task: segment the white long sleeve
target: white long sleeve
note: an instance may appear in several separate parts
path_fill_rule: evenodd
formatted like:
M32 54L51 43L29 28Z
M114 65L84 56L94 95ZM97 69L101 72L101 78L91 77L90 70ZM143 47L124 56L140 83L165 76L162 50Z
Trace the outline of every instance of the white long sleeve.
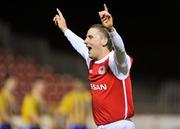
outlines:
M85 44L83 39L78 36L70 30L68 28L64 33L64 34L67 38L73 47L86 61L86 63L89 57L88 53L88 49Z
M130 59L128 55L126 53L125 49L124 44L121 37L120 36L116 31L109 33L111 38L112 43L114 48L114 52L110 58L109 64L113 72L117 77L118 75L120 79L121 78L127 75L129 71L130 67Z
M109 34L111 38L111 40L115 49L116 50L120 50L121 52L125 51L124 44L121 37L120 36L116 31L112 31L114 32L109 32Z

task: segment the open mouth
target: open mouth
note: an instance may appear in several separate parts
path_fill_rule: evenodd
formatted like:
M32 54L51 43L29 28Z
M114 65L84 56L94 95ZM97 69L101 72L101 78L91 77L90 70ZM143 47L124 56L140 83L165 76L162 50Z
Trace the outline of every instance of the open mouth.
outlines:
M88 46L87 47L89 51L92 49L92 48Z

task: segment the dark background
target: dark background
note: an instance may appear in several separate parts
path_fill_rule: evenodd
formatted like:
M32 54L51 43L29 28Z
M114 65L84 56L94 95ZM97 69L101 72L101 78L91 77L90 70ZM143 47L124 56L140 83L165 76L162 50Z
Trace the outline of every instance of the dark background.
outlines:
M98 11L101 11L103 8L103 3L106 3L114 19L114 25L122 37L124 41L127 52L130 55L134 58L134 65L133 72L137 74L142 75L166 78L179 78L180 68L179 70L180 63L179 58L180 52L178 48L180 42L179 38L180 34L179 30L180 4L179 0L170 0L166 1L154 0L149 1L137 0L136 1L130 0L110 0L103 1L97 0L93 0L89 1L83 0L31 0L21 0L15 1L8 0L4 1L1 1L0 8L0 18L7 22L11 25L12 31L24 33L29 34L34 36L43 37L48 39L50 48L54 51L65 51L69 53L74 53L75 51L67 44L67 40L54 24L52 20L56 12L57 6L62 12L67 21L68 27L76 33L83 38L85 38L86 33L90 25L100 22L98 15Z

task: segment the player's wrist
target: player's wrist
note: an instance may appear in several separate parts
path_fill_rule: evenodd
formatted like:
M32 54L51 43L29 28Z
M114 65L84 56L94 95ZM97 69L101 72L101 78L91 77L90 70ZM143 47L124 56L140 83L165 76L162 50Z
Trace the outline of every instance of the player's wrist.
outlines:
M61 27L61 31L64 33L68 28L66 27L62 28Z
M113 26L109 28L110 33L111 32L114 32L115 30L115 28Z

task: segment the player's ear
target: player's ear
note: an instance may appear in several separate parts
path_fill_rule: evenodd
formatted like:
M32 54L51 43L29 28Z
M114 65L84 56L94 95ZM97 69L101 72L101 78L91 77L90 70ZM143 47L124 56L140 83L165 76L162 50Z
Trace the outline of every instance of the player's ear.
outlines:
M107 46L108 39L107 38L103 38L102 41L102 43L103 47Z

